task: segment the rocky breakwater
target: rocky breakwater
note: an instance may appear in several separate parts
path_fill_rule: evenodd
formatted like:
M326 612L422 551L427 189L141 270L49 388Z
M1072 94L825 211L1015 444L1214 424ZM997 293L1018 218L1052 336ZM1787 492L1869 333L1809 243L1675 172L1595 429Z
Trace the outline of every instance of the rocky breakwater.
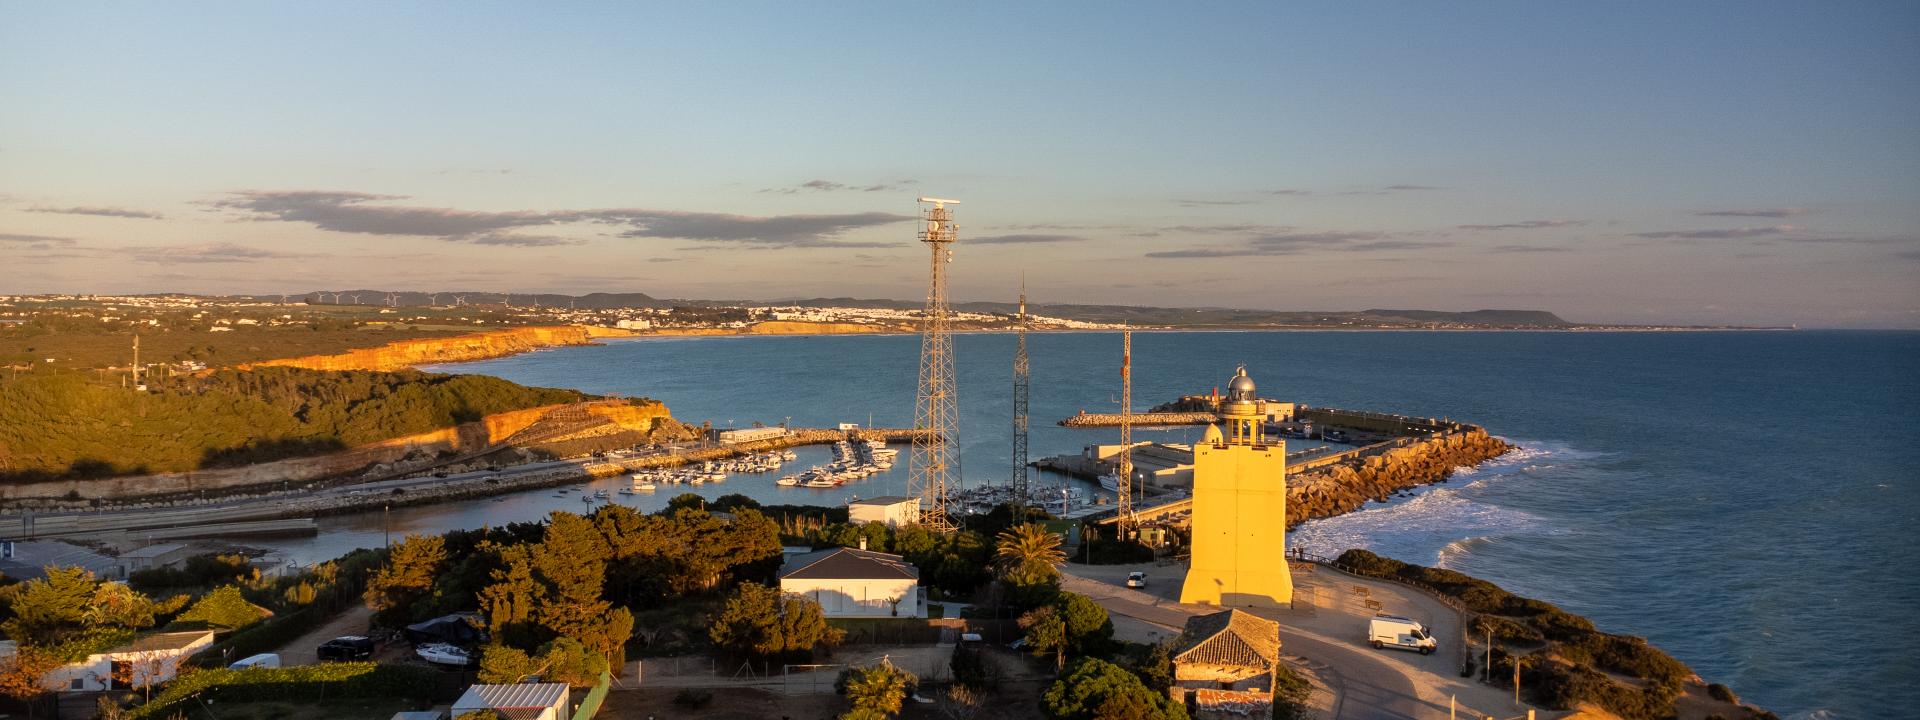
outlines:
M1469 426L1460 430L1432 435L1421 439L1407 438L1380 444L1378 451L1288 478L1288 525L1292 526L1306 520L1336 516L1356 510L1369 501L1384 501L1401 490L1443 481L1458 467L1474 465L1499 456L1513 449L1507 442L1487 434L1484 429Z
M512 355L548 347L592 344L594 337L604 336L604 332L581 326L526 326L454 336L400 341L378 347L355 350L333 355L319 355L270 360L241 367L283 366L330 371L350 371L354 370L391 371L427 364L473 361Z

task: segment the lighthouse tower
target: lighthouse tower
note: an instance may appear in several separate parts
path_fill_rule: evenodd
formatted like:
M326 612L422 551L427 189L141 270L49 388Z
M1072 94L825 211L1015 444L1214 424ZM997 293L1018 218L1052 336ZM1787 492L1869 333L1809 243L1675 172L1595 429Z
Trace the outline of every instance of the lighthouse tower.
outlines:
M1195 446L1192 516L1191 564L1182 589L1180 602L1245 607L1286 608L1292 603L1293 586L1285 554L1286 510L1285 441L1264 438L1264 419L1254 385L1242 366L1229 384L1229 391L1220 406L1221 425L1209 427L1202 441Z

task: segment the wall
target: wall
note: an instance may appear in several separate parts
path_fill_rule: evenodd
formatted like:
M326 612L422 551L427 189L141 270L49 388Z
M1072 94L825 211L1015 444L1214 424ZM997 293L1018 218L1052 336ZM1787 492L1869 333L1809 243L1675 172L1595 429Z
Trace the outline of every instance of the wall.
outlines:
M895 605L885 601L899 597L897 617L924 617L925 613L919 604L917 583L910 579L783 579L780 586L783 592L802 594L819 602L826 617L895 617L893 610Z

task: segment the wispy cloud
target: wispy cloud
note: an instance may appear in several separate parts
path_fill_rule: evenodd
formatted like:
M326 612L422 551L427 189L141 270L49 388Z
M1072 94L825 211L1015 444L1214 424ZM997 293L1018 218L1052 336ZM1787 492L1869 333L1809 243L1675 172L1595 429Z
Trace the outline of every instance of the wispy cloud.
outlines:
M65 237L11 233L0 233L0 243L12 244L16 246L27 246L42 249L53 246L70 246L75 245L77 241L73 238Z
M1663 231L1635 233L1634 237L1653 239L1735 239L1777 236L1793 232L1797 227L1789 225L1778 226L1682 231Z
M1304 196L1313 194L1311 191L1299 189L1277 189L1265 191L1265 194L1279 196Z
M1218 224L1214 225L1179 225L1160 228L1156 234L1169 233L1204 234L1257 233L1275 235L1288 233L1296 228L1288 226L1257 224Z
M802 192L835 192L840 191L873 192L904 191L910 186L918 184L917 180L908 178L889 182L882 182L867 184L851 184L821 179L810 180L793 187L771 188L761 189L760 193L795 194Z
M1415 184L1397 184L1386 186L1382 189L1388 191L1419 191L1440 190L1445 188L1438 186Z
M1500 253L1549 253L1570 252L1574 248L1559 246L1529 245L1499 245L1488 249L1489 252Z
M1788 218L1810 213L1812 211L1804 208L1759 208L1757 209L1738 209L1707 211L1701 211L1693 214L1699 216L1722 217Z
M1587 221L1561 220L1531 220L1510 223L1478 225L1459 225L1458 228L1463 230L1484 231L1495 231L1519 229L1539 229L1586 226Z
M59 207L37 206L26 209L30 212L96 216L139 219L162 219L165 217L158 213L118 207L99 207L91 206Z
M1430 248L1443 246L1448 243L1392 239L1383 233L1349 232L1322 232L1263 235L1248 238L1238 245L1192 248L1145 253L1145 257L1165 259L1296 255L1315 251L1338 252L1367 252Z
M968 238L961 238L964 244L986 245L1003 244L1039 244L1080 242L1088 239L1081 236L1058 234L1008 234L1002 235Z
M582 244L583 240L547 235L532 235L504 232L496 232L460 238L465 242L481 245L527 247L544 247Z
M1173 202L1182 207L1234 206L1254 204L1254 200L1218 199L1175 199Z
M628 226L622 237L649 237L780 246L861 247L885 244L844 242L833 239L848 230L912 220L913 216L874 212L853 214L756 216L634 208L540 211L478 211L388 204L406 197L342 191L241 191L214 203L217 207L244 212L252 219L307 223L324 230L362 234L419 236L490 244L549 245L565 243L561 238L501 234L512 229L588 222Z
M134 261L163 264L189 263L193 264L247 262L266 260L311 257L307 254L283 252L222 242L177 246L151 246L129 247L123 249Z

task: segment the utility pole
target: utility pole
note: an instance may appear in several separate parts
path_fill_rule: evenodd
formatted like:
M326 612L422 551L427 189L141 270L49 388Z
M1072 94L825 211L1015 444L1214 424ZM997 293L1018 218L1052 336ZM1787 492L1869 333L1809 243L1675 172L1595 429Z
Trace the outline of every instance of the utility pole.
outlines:
M140 344L140 336L136 333L134 336L132 350L133 355L131 371L133 382L137 390L140 385L140 360L139 356Z
M1135 523L1133 508L1132 487L1131 398L1131 327L1122 326L1123 354L1121 373L1123 384L1121 402L1120 441L1122 448L1117 471L1117 514L1116 530L1120 540L1126 541Z
M1030 371L1027 349L1027 329L1026 294L1023 277L1019 303L1019 313L1016 319L1017 342L1013 368L1013 410L1012 480L1013 502L1024 509L1030 501L1029 492L1028 445L1029 415Z
M918 238L930 248L930 283L923 320L922 347L916 405L916 422L909 476L909 494L920 497L921 524L933 532L944 533L957 529L947 508L950 480L957 484L957 391L952 355L951 321L947 293L946 265L952 262L952 248L957 232L947 205L959 201L924 197L917 201L934 206L924 212L924 226Z

